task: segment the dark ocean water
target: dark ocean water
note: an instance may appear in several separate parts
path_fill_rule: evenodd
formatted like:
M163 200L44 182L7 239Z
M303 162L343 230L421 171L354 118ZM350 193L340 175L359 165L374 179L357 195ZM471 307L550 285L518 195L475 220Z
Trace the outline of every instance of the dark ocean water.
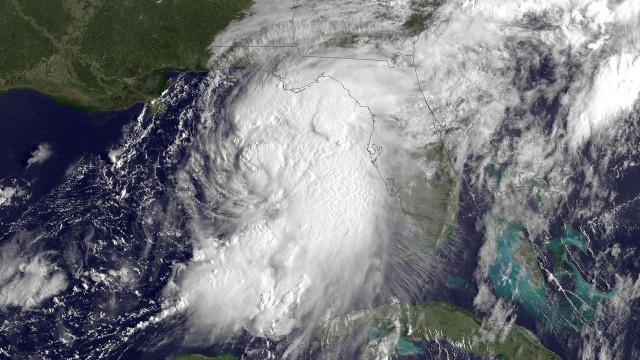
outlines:
M182 336L187 332L179 315L158 323L152 320L162 312L161 293L171 277L173 264L186 262L191 256L186 233L179 235L183 224L174 222L179 229L166 229L166 216L185 216L171 211L172 174L185 158L190 136L199 119L197 104L207 73L172 74L166 102L168 110L155 116L143 113L143 104L135 105L123 111L94 114L58 105L50 98L29 90L15 90L0 97L0 187L18 186L28 194L0 208L0 251L9 245L25 258L41 256L65 274L68 284L63 292L27 310L12 305L0 312L0 359L4 353L15 359L48 358L52 359L85 358L129 359L162 358L178 353ZM51 148L52 156L41 163L27 164L33 151L44 142ZM109 153L118 148L124 158L116 167ZM129 275L126 281L119 280L114 274L124 269ZM224 90L219 98L224 99Z
M42 94L26 89L19 89L0 95L0 187L22 185L28 196L28 201L15 200L15 205L1 210L3 222L11 221L29 203L33 204L54 187L60 183L68 167L75 161L84 156L93 156L103 154L109 145L118 140L122 134L122 128L139 114L143 104L137 104L126 110L113 112L91 113L56 104L54 100ZM28 166L28 160L35 149L41 144L47 143L53 154L45 161Z

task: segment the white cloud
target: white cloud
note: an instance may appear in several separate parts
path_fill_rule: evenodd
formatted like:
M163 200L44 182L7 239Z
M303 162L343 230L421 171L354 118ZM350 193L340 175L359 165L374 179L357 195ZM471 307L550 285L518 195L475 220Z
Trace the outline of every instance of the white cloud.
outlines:
M309 323L315 323L329 314L348 310L347 305L362 294L366 280L376 281L369 276L379 270L380 262L373 256L388 236L384 228L386 209L391 201L364 147L371 130L370 114L347 95L341 85L330 79L324 79L298 94L279 89L276 79L258 76L251 84L245 95L233 104L231 116L235 130L222 144L210 141L212 134L205 134L201 140L204 152L215 155L209 176L217 177L224 174L224 186L216 189L213 179L199 179L210 186L206 203L215 203L227 198L219 207L234 232L223 238L215 237L205 218L193 222L196 246L194 259L178 282L181 293L195 314L192 321L201 329L230 333L244 328L256 335L276 338L290 333L304 316L310 316ZM200 157L193 159L187 171L191 174L203 174ZM191 190L184 194L186 202L191 202Z
M30 166L34 164L38 164L42 163L51 157L53 153L50 144L46 143L42 143L33 151L32 151L31 155L27 162L28 166Z
M47 261L43 256L37 255L31 258L17 257L16 250L11 244L2 249L2 264L0 268L0 308L5 308L11 306L19 307L24 310L37 306L44 300L49 298L57 294L66 289L68 283L65 275L52 264Z
M0 206L4 206L11 205L13 200L17 198L23 197L26 193L18 186L7 186L3 187L0 187Z
M576 96L576 100L572 106L569 118L570 144L574 150L593 134L606 127L626 114L631 111L640 94L640 55L628 53L614 55L603 61L591 85Z

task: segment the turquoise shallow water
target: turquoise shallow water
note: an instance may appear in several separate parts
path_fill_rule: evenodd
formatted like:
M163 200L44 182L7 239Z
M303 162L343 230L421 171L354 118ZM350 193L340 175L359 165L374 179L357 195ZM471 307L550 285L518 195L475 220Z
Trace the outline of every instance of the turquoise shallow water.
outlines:
M467 280L461 277L457 276L452 276L447 279L446 284L447 287L456 290L461 290L466 288L467 286Z
M585 253L588 247L586 241L576 232L567 226L562 236L552 241L545 245L546 249L554 253L557 267L554 276L558 278L568 278L573 282L574 286L573 294L568 297L569 304L574 310L575 315L586 321L593 321L596 307L602 302L611 299L615 294L614 290L608 293L600 292L589 284L583 277L575 263L571 261L567 252L567 247L571 246L576 247Z
M576 232L569 228L565 229L564 234L545 245L545 250L552 252L556 259L556 269L546 269L551 271L556 279L567 278L573 285L574 289L565 289L564 293L552 292L546 282L538 285L534 283L533 274L524 266L513 258L520 247L521 241L527 241L522 224L496 220L492 220L491 226L498 226L496 257L489 269L489 276L496 293L499 297L512 300L520 304L528 314L545 324L547 330L554 330L567 328L579 331L583 323L593 321L598 304L612 297L613 293L601 293L585 280L575 264L571 261L567 254L567 247L576 247L582 251L587 250L587 244Z
M400 338L396 347L397 355L401 356L416 355L423 354L423 351L421 349L411 342L402 338Z
M505 171L506 171L507 166L503 164L499 165L496 165L490 164L485 169L488 175L495 178L497 188L498 187L500 187L501 182Z
M418 355L423 354L423 350L411 342L401 337L396 345L395 351L396 355L401 356ZM378 340L382 339L390 334L389 331L383 329L377 328L372 328L368 330L367 335L368 340Z

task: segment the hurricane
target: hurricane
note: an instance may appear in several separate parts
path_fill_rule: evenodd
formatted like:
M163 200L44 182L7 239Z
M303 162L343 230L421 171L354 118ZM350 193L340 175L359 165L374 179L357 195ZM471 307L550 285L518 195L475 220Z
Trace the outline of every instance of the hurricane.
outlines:
M167 89L154 102L130 109L121 133L99 153L76 157L60 175L61 181L32 206L21 207L33 194L29 180L0 187L0 209L9 209L1 224L0 305L3 337L25 335L24 340L0 347L2 354L19 358L167 358L186 353L229 354L247 359L344 359L517 357L528 351L545 358L629 358L639 354L633 336L640 286L634 239L638 234L638 135L640 83L640 4L634 0L273 1L260 0L240 19L231 23L210 45L209 73L174 74ZM25 179L65 153L54 143L42 141L27 154L23 171Z

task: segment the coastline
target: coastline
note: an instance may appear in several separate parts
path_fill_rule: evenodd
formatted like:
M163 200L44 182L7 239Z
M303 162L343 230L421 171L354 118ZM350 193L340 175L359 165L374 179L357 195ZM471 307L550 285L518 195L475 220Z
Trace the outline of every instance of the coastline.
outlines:
M207 71L190 70L180 69L162 69L162 75L163 79L159 85L154 89L145 94L137 94L140 96L131 96L120 98L118 101L114 100L108 101L95 98L75 87L66 87L59 91L54 91L49 87L31 83L4 85L0 85L0 96L5 96L15 91L28 90L45 96L53 100L57 105L67 107L75 110L84 111L91 114L107 112L115 112L127 110L136 105L142 104L146 104L160 96L162 92L168 88L172 79L180 74L197 73L206 73Z
M68 107L76 110L85 111L89 113L95 113L121 111L128 109L138 104L144 104L158 97L168 87L170 79L170 74L177 73L172 71L168 71L163 74L164 78L161 86L159 86L152 92L139 96L124 98L120 101L113 100L109 101L105 101L97 99L83 92L79 88L73 87L65 87L60 91L52 91L49 87L26 83L6 86L0 85L0 96L6 95L14 91L27 90L35 92L48 97L55 101L57 105Z
M3 56L0 60L0 95L15 89L30 89L55 99L56 103L91 112L117 111L157 98L168 86L166 73L171 72L192 72L207 71L207 64L211 55L208 48L212 40L232 22L243 18L253 4L252 0L225 0L194 3L183 1L134 2L97 0L84 4L68 3L62 0L52 0L45 3L9 1L0 5L0 13L16 15L1 20L0 35L11 41L0 42Z

